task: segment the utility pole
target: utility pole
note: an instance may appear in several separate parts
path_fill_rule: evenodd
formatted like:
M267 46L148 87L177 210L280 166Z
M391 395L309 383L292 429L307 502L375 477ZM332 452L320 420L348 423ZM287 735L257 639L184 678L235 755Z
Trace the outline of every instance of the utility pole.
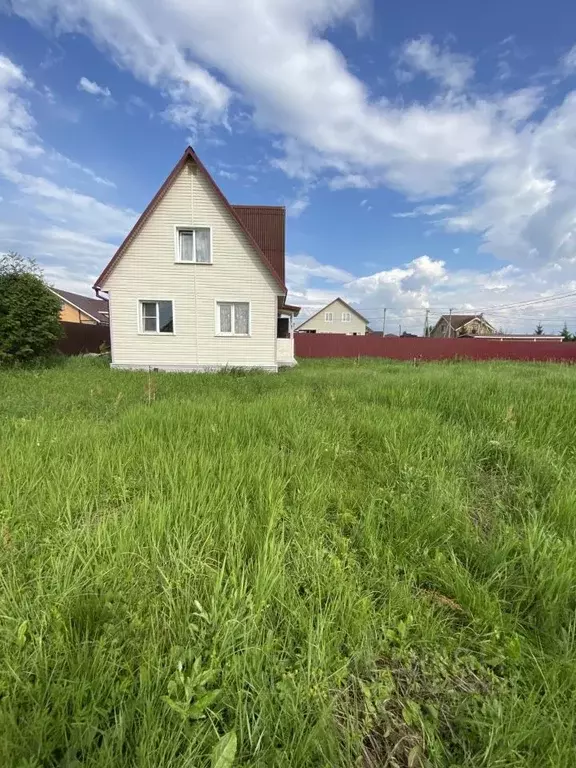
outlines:
M402 334L402 327L401 322L398 327L399 327L399 334L398 332L399 338Z
M429 333L429 309L426 309L425 313L424 334L425 337L428 337Z
M452 314L453 310L454 309L450 308L449 313L448 333L448 337L451 338L452 336Z
M387 309L385 307L383 310L383 317L382 334L383 338L385 336L386 318Z

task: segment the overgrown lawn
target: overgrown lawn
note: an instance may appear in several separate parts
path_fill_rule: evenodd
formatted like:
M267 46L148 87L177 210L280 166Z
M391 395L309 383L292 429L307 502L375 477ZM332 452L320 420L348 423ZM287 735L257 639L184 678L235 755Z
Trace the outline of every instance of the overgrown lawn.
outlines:
M0 371L0 765L21 768L71 767L227 768L226 752L237 766L299 768L406 766L573 767L576 763L576 369L558 365L498 363L413 365L381 361L307 362L283 374L152 375L112 371L100 360L74 360L42 371Z

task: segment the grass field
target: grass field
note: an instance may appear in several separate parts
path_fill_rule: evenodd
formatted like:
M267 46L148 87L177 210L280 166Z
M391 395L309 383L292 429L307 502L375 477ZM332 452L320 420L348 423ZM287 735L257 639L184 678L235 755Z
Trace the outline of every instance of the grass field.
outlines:
M21 768L64 766L195 768L233 766L300 768L347 766L517 766L571 768L576 764L576 387L576 369L553 364L408 364L385 362L308 362L284 374L175 375L111 372L101 360L71 360L47 370L0 372L0 765Z

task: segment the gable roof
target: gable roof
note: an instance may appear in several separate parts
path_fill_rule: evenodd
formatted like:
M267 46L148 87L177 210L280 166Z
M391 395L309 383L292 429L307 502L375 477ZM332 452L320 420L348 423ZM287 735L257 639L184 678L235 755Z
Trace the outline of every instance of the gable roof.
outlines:
M333 304L338 301L342 304L348 309L362 320L368 326L369 321L359 312L352 307L340 297L337 297L301 323L295 330L297 330L302 327L311 320L320 314Z
M195 164L208 180L220 201L238 224L281 290L286 294L287 290L285 286L283 277L277 271L270 260L266 256L261 247L239 213L228 201L209 172L202 163L192 148L188 146L180 159L139 218L110 261L106 266L94 284L93 289L102 288L102 284L118 262L128 247L139 233L146 222L154 212L161 201L174 182L178 175L186 166L189 161Z
M72 292L61 290L57 288L49 288L53 293L69 304L97 322L103 324L108 324L109 320L108 315L108 300L84 296Z
M465 325L475 319L480 321L493 330L494 330L493 326L480 314L470 314L466 315L462 314L441 315L434 328L436 328L443 319L446 323L450 323L453 330L458 330Z

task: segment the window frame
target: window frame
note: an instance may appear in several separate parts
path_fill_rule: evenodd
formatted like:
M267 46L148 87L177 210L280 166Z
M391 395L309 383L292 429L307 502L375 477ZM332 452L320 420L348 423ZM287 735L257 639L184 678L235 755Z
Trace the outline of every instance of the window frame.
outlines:
M352 317L352 315L350 311L343 311L341 314L341 322L344 323L351 323Z
M324 321L327 323L333 323L334 321L334 315L333 311L325 311L324 316Z
M213 229L211 225L195 224L192 225L175 225L174 230L175 250L174 259L174 263L178 264L202 266L213 265ZM197 230L208 230L210 235L210 260L207 262L196 261L196 251L195 234L194 237L194 253L195 259L192 261L181 259L180 236L181 232L194 232Z
M176 322L175 303L173 299L163 298L137 298L137 313L138 335L151 336L174 336L175 334ZM173 331L159 331L159 312L158 303L160 302L169 302L172 306L172 319ZM156 326L157 330L153 331L148 331L144 329L143 307L143 303L153 303L157 305L156 314Z
M215 336L219 337L234 338L250 338L252 334L252 301L245 299L215 299L214 305L215 317ZM225 332L220 330L220 310L219 308L221 304L228 304L232 305L239 304L248 304L248 333L244 334L235 333L233 329L231 332ZM233 309L231 316L231 326L234 330L235 318L235 310Z

